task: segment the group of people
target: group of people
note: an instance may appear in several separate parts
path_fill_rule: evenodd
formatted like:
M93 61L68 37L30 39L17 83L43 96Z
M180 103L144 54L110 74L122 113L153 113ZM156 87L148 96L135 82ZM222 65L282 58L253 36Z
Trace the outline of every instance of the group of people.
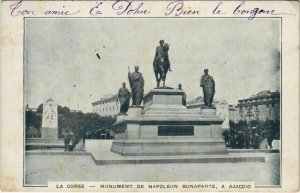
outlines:
M64 137L64 151L73 151L75 142L74 139L75 141L74 133L71 132L71 130L67 130L66 132L65 130Z
M121 87L118 92L118 98L120 102L120 114L126 114L129 108L130 98L132 98L132 106L139 107L142 103L144 92L144 79L142 73L139 72L139 66L136 65L134 68L134 72L131 73L128 66L128 79L130 84L131 92L126 88L126 84L127 83L123 82ZM155 74L157 82L157 88L161 80L163 81L163 88L165 85L165 80L167 71L171 71L171 66L168 54L169 44L164 43L164 40L159 41L160 46L156 47L155 55L153 63L153 67ZM212 107L213 98L215 93L215 83L213 77L208 74L208 69L204 69L204 74L201 78L200 87L202 87L203 91L205 107L210 108ZM185 92L182 100L182 104L186 106L186 97ZM178 89L182 90L182 84L178 84Z
M266 148L272 149L272 144L273 138L272 140L271 136L265 135L260 134L258 131L253 131L253 132L248 134L248 133L243 132L240 130L236 131L232 130L225 130L223 134L225 141L226 146L231 148L234 149L260 149L261 145L265 138L265 140L267 143L266 145L269 147L263 147Z
M81 139L82 143L82 147L84 150L85 146L85 140L87 136L87 134L83 129L82 127L79 128L79 132L72 132L72 130L70 129L65 129L63 134L64 142L65 151L74 151L76 145Z

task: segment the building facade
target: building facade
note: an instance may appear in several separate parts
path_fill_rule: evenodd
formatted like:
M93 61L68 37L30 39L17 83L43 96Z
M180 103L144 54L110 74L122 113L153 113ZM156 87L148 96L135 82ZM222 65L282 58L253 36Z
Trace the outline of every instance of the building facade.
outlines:
M232 122L237 123L240 119L241 121L241 117L239 113L239 109L237 105L229 105L229 117L230 121L234 121Z
M252 115L249 120L255 120L255 119L263 121L268 120L279 120L280 118L280 92L278 91L272 92L268 90L266 90L258 93L257 94L245 99L239 100L238 99L238 104L236 108L235 109L235 114L238 113L242 120L242 116L245 116L245 114L248 110L250 107L250 111Z
M248 98L239 100L237 105L229 105L226 103L221 106L217 104L223 101L214 100L212 105L216 107L220 106L220 109L227 109L227 105L228 107L229 120L236 123L241 120L247 120L250 118L247 114L249 107L251 113L250 120L258 120L262 121L269 120L280 120L280 92L278 91L273 92L266 90L258 93ZM200 112L202 106L204 106L203 98L201 96L191 101L187 102L187 108L196 112ZM218 112L218 107L217 110Z
M110 97L102 98L98 101L92 103L92 108L93 112L98 114L101 116L113 116L117 115L120 111L120 103L118 99L117 94L111 96Z

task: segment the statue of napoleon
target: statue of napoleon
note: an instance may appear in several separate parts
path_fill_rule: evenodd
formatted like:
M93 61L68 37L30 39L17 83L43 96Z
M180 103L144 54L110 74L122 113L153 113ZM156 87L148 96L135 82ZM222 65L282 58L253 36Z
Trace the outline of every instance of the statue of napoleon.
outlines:
M213 77L208 74L208 69L204 69L204 74L201 78L200 87L202 87L203 91L204 99L205 108L206 107L212 108L212 104L215 92L215 83Z
M169 44L165 43L164 44L164 40L160 40L159 43L160 44L156 49L155 55L153 63L153 67L156 78L157 83L157 87L159 87L161 80L163 81L163 87L165 87L165 82L166 76L168 71L171 71L170 63L168 54L169 48Z

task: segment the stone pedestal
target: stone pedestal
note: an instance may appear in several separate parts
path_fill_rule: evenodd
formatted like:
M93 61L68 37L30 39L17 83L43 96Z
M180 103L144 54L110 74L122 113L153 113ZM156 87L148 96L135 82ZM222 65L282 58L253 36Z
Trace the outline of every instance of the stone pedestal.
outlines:
M127 113L129 117L140 117L142 115L143 107L131 107L129 108Z
M216 109L214 108L202 108L200 112L200 115L207 117L215 117L216 115Z
M170 89L154 89L145 95L144 100L144 109L130 109L127 116L117 119L116 126L114 133L114 139L111 151L126 156L151 155L183 155L206 154L226 154L228 153L222 138L222 132L221 128L222 120L217 117L214 109L207 109L199 113L189 112L186 107L182 105L182 97L184 93L182 90Z
M57 139L58 137L58 128L41 128L41 138L46 139Z

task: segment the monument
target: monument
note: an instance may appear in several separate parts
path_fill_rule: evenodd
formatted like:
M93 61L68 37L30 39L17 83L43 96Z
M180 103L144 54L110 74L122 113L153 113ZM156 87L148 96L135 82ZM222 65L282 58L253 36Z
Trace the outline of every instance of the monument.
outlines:
M57 110L58 106L52 99L47 99L43 104L42 124L41 131L41 138L30 138L26 139L26 150L45 149L51 149L64 148L64 144L63 139L58 138L58 114Z
M57 104L52 99L48 99L43 105L42 127L41 130L41 138L52 138L57 139L58 137L58 121Z
M114 131L114 139L111 151L124 156L167 156L209 154L228 154L222 135L221 125L223 120L216 116L216 112L209 101L207 104L208 111L201 112L200 114L188 111L186 107L181 103L184 95L184 91L180 89L175 89L167 87L163 83L163 87L159 87L159 81L155 73L158 88L150 90L143 98L143 107L140 106L140 100L136 99L142 96L143 91L143 87L139 87L136 91L132 85L142 85L145 83L140 74L129 74L129 79L132 91L133 107L129 108L128 116L118 116ZM209 88L207 80L212 80L208 77L202 84L204 93L207 100L212 102L211 92L207 92ZM163 70L161 79L165 81L165 75ZM135 106L138 106L140 110L136 110ZM138 68L134 71L138 73ZM163 42L160 42L162 47Z
M229 120L229 107L228 103L224 100L220 101L216 104L216 115L223 120L222 127L223 130L227 130L230 129Z

